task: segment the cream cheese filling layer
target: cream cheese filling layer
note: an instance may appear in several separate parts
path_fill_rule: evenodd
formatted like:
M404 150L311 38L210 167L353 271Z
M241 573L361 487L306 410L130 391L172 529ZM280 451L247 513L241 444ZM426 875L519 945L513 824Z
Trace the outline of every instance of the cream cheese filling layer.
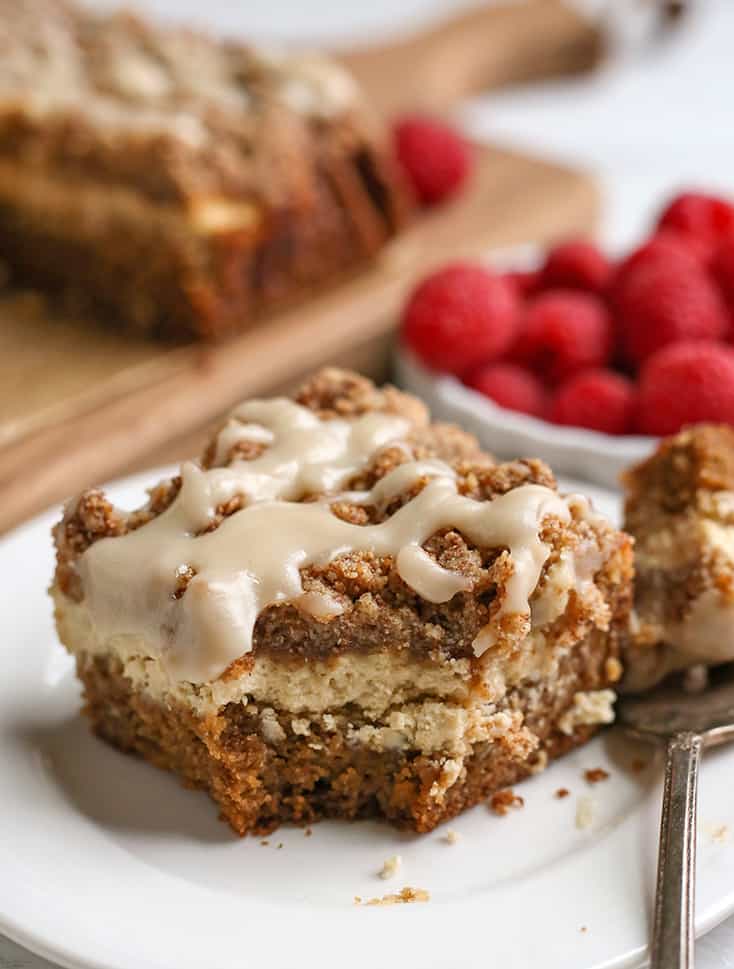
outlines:
M518 734L531 751L537 745L523 728L521 713L496 712L496 705L475 694L469 660L452 660L439 664L420 663L399 653L350 654L300 665L280 662L260 655L250 671L231 679L200 685L172 680L159 659L145 655L145 645L138 637L119 637L108 643L96 642L84 603L74 603L57 591L55 596L60 637L69 650L83 661L95 655L115 655L135 690L161 704L183 703L200 717L218 714L228 703L240 703L257 714L264 739L275 746L286 737L282 719L286 715L291 730L318 746L317 732L341 732L350 743L381 751L409 749L425 754L440 754L463 761L475 742Z
M370 491L342 493L341 489L386 445L400 445L410 426L402 417L374 412L353 420L325 420L287 399L249 401L236 410L215 448L219 454L242 440L265 445L257 458L205 470L191 463L183 465L181 490L169 509L142 527L121 537L102 539L91 546L80 559L79 572L97 638L104 641L125 635L143 638L148 655L159 656L172 677L198 683L214 680L235 660L251 650L255 620L267 606L289 601L323 621L338 611L338 602L320 603L313 593L304 598L300 572L308 566L326 564L344 553L367 553L394 558L399 576L424 599L439 604L472 587L467 577L443 568L424 551L422 544L442 528L455 528L479 547L508 549L513 567L488 625L477 636L473 649L479 657L501 638L501 618L509 613L520 617L525 634L532 628L529 603L551 549L539 538L542 522L549 515L567 522L571 516L567 502L551 489L535 485L520 486L490 501L480 502L458 494L454 471L441 461L408 461L387 474ZM332 514L330 502L341 499L382 508L413 484L428 477L421 491L381 523L359 527ZM206 530L218 507L238 496L245 505L211 531ZM180 596L181 575L192 576ZM304 501L311 495L328 496L315 501Z
M250 670L199 685L172 677L160 658L149 655L145 641L135 636L121 636L105 641L97 639L86 604L73 601L56 588L52 590L60 640L74 656L115 656L134 689L160 704L182 703L199 716L217 715L229 703L274 708L306 723L345 708L359 709L366 719L383 720L394 708L424 702L445 704L456 710L497 708L511 689L521 684L550 684L557 678L560 662L575 645L549 642L542 630L533 631L518 650L492 652L482 661L480 671L467 659L446 659L440 662L421 661L403 650L365 653L352 652L306 663L284 663L267 655L258 655Z
M472 691L472 671L469 659L453 659L438 663L419 663L411 656L394 650L381 653L347 653L324 660L311 660L307 663L283 663L264 655L258 655L252 669L233 677L197 684L172 677L160 657L151 655L146 642L139 636L122 635L105 641L97 638L86 604L75 602L53 589L60 640L73 655L112 655L118 659L135 689L164 704L172 701L185 704L200 716L215 714L229 702L271 706L298 716L318 716L331 710L352 705L363 710L367 717L380 718L391 706L412 702L421 697L430 697L457 704L467 703Z
M520 760L527 759L540 746L537 736L525 726L523 712L499 707L508 690L520 682L553 683L566 648L549 645L540 631L530 635L523 648L511 655L497 654L484 663L484 683L478 684L472 662L462 658L439 663L419 662L412 656L397 652L361 654L351 653L306 664L283 663L267 656L258 656L251 669L235 677L198 685L172 678L159 657L146 656L146 643L138 637L122 636L106 642L97 641L85 602L75 603L55 588L56 616L61 640L82 664L95 655L111 655L120 661L122 671L138 694L165 706L181 702L199 717L215 716L230 703L243 704L257 716L263 739L277 747L290 731L318 750L324 734L338 732L351 744L382 752L409 750L440 758L443 767L431 795L440 799L463 775L464 765L477 743L500 742ZM607 723L613 718L611 690L576 694L573 704L558 723L561 730L571 734L577 725Z

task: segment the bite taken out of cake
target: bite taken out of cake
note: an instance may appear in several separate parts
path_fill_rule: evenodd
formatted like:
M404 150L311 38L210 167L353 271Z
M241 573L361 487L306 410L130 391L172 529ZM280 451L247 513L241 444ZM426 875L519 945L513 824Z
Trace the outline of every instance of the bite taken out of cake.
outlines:
M70 502L55 530L57 569L52 589L60 638L76 659L91 725L100 736L208 791L237 833L268 832L283 822L310 823L321 818L384 817L397 825L424 832L547 764L613 719L613 685L620 677L619 646L631 606L631 539L609 525L581 495L561 496L548 466L533 459L497 463L459 428L432 423L418 399L333 368L316 374L293 399L251 400L235 409L198 462L184 463L180 475L154 487L145 506L131 513L118 509L97 489Z

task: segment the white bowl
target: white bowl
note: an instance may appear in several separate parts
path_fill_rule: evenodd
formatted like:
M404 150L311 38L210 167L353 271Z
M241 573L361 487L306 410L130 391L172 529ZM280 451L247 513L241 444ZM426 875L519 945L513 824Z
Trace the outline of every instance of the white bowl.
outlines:
M483 446L496 455L507 458L538 457L548 462L556 473L578 477L612 488L617 488L621 471L651 454L658 438L639 436L614 436L586 429L557 425L500 407L483 395L463 385L457 378L429 371L406 348L398 346L395 353L395 374L399 385L424 400L435 418L455 423L475 434Z

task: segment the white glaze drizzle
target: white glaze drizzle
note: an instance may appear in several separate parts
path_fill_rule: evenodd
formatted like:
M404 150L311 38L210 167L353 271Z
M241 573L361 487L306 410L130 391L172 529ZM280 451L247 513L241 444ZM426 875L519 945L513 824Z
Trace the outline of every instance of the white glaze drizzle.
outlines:
M479 547L508 548L514 566L491 622L480 633L473 646L478 656L495 642L503 614L519 614L529 630L529 600L550 551L538 535L543 518L551 514L567 522L570 516L566 502L552 490L538 485L524 485L490 501L480 502L458 494L453 469L439 460L409 461L396 467L368 492L340 493L340 489L384 447L400 442L410 426L403 418L374 412L354 420L320 420L313 412L285 399L249 402L236 410L218 438L215 454L222 461L240 439L266 443L266 450L254 459L204 471L192 462L183 465L181 493L166 511L129 535L97 541L81 556L80 573L90 614L100 639L129 635L142 636L153 656L160 654L172 677L203 683L220 675L230 663L251 650L254 625L261 612L273 603L290 602L324 622L344 611L338 597L303 591L300 570L312 565L323 565L348 552L392 556L402 579L426 600L439 604L472 587L470 578L443 568L421 547L432 535L445 528L454 528ZM362 526L343 521L332 513L329 503L343 499L383 507L419 479L429 479L421 491L381 524ZM241 495L247 506L224 519L215 530L201 534L220 504ZM195 572L183 595L176 599L177 577L187 567ZM322 496L316 501L300 501L311 494Z

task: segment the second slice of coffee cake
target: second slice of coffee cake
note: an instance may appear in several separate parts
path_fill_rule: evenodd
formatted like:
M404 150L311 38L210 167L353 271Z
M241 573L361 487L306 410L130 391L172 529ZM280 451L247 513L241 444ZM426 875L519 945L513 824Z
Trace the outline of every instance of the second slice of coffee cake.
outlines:
M630 689L647 689L671 672L696 667L708 667L734 660L734 430L728 426L700 424L663 440L650 458L625 474L625 528L635 539L635 610L631 627L631 646L625 650L626 684Z
M619 639L630 609L631 542L599 516L582 496L560 496L549 468L537 459L496 463L458 428L431 423L420 401L347 372L328 370L313 377L294 399L254 400L238 407L210 444L201 464L185 463L179 476L154 488L144 508L123 513L99 491L88 491L69 504L55 531L58 560L53 592L59 636L76 658L91 724L101 736L209 791L236 832L265 832L286 821L377 816L424 832L588 739L597 727L613 719L611 686L620 678Z

